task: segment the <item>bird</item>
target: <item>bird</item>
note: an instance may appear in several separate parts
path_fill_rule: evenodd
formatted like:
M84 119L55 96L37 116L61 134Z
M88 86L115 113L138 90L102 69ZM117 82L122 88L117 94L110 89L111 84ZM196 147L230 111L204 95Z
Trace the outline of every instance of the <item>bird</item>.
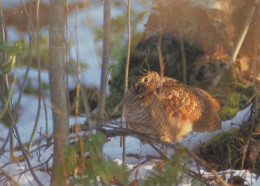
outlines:
M194 131L197 132L211 132L221 128L221 121L217 113L220 108L219 102L204 90L186 85L172 78L161 76L156 72L152 71L141 71L134 75L132 78L131 86L125 94L123 98L115 110L124 105L125 107L125 116L128 127L130 129L153 136L161 141L170 143L180 141L188 134Z

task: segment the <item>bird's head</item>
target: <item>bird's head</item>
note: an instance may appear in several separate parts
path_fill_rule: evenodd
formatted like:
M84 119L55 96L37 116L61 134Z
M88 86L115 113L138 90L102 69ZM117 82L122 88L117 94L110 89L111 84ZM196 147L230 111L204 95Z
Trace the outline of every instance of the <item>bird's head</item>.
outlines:
M137 92L135 93L149 92L155 90L159 85L160 87L160 77L158 73L153 71L143 71L139 72L133 76L132 81L131 87Z

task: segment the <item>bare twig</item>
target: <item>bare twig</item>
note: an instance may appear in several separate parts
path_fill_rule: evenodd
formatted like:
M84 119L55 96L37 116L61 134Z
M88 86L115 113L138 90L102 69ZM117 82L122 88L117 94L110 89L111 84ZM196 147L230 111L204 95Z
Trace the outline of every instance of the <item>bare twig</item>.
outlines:
M34 136L37 128L40 114L41 106L41 94L42 90L41 79L41 69L40 52L40 48L39 44L40 40L39 35L39 8L40 0L37 0L36 17L36 42L35 40L36 48L36 53L38 68L38 83L39 87L38 98L38 105L36 117L35 122L32 133L30 139L30 141L28 147L27 152L29 152L31 147ZM33 39L34 41L34 36ZM34 30L33 31L34 33Z
M129 176L134 172L140 168L142 166L150 160L148 159L146 159L140 163L133 168L129 173Z
M185 50L183 36L183 32L182 28L179 32L180 44L181 50L182 62L183 76L183 80L186 85L187 83L187 72L186 59Z
M31 168L34 169L35 169L44 165L45 164L46 164L51 160L52 156L51 154L50 156L47 160L40 164L33 167ZM13 175L10 175L10 177L12 177L24 174L29 171L31 170L29 169L27 169L23 171ZM4 180L2 179L1 181L0 179L0 183ZM1 171L3 171L1 167L0 170Z
M244 146L245 146L244 151L243 149L243 154L241 164L242 169L244 167L244 163L246 158L246 154L250 143L254 128L258 119L258 108L259 110L258 103L258 97L259 91L256 85L256 79L257 73L256 69L257 69L256 63L259 62L258 55L258 41L259 43L258 37L260 26L258 20L256 27L256 35L254 46L254 52L253 69L253 82L254 88L255 94L254 92L253 98L255 95L255 114L253 118L251 127L250 129L248 138ZM259 14L258 12L258 16L259 18Z
M6 28L3 12L2 4L0 1L0 15L1 29L0 31L3 44L5 45L6 43ZM3 63L5 63L6 59L6 51L7 53L5 46L3 49L3 57L0 62L0 64Z
M29 26L28 30L29 42L29 59L27 67L25 74L23 78L22 85L20 89L20 93L19 93L17 101L15 106L13 110L12 109L13 116L12 114L12 119L11 124L7 137L9 136L11 141L12 139L12 134L13 136L12 130L13 132L13 127L14 127L17 116L17 114L21 100L23 93L27 80L27 79L29 72L32 60L32 37L31 26ZM4 151L4 149L8 141L6 140L1 149L1 155ZM29 23L30 23L29 25L32 25L31 19L28 20L30 20ZM14 148L11 148L11 155L12 153L12 149ZM29 17L30 19L30 15L29 13ZM11 145L11 142L10 143Z
M12 176L7 173L1 168L0 167L1 174L2 174L10 181L11 181L14 186L17 186L21 184L18 184L13 178L12 179L13 175ZM0 182L1 182L1 181L0 180Z
M247 33L252 19L255 12L256 6L258 5L254 4L252 8L251 8L247 18L245 22L244 26L241 33L235 46L234 50L230 59L227 65L226 64L226 69L229 69L231 65L236 58L241 47Z
M157 50L159 58L160 71L160 75L163 76L164 76L164 68L165 66L163 62L163 58L162 49L161 51L162 45L161 47L162 43L162 39L163 35L162 34L162 30L160 33L159 39L158 37Z
M256 96L255 101L255 116L258 121L259 119L259 107L260 109L259 103L260 87L257 86L256 78L259 72L258 70L257 72L257 64L259 64L260 60L258 56L259 56L258 49L259 51L260 38L259 33L260 35L260 20L259 22L260 14L260 9L258 6L257 17L258 22L256 22L256 35L255 44L254 49L255 47L255 57L253 63L253 80L254 88ZM260 128L260 121L258 124L258 128Z
M206 161L200 158L196 155L187 149L187 153L193 158L196 160L202 165L210 171L216 178L216 180L217 180L222 183L222 184L226 186L231 186L226 182L225 181L225 180L217 174L216 170L212 168L208 165Z
M128 89L128 81L129 67L130 61L131 45L131 0L128 0L127 9L127 23L128 33L128 37L127 54L126 66L125 71L125 91L124 89L125 93L126 93Z
M8 133L4 142L0 150L0 156L5 152L5 148L8 142L10 135L10 130L8 130Z
M81 96L84 97L84 94L81 93L84 91L81 91L82 88L80 84L81 66L79 59L80 53L79 46L80 48L79 33L79 25L78 20L79 22L78 15L78 9L77 11L77 15L76 32L76 45L77 53L76 51L77 58L77 62L76 81L77 79L76 86L76 102L75 115L78 116L79 114L80 100ZM78 140L80 145L80 149L81 161L81 167L85 169L85 149L84 140L82 136L80 136L76 135L76 140ZM76 125L76 133L82 132L79 126L79 125ZM83 178L81 181L82 186L83 185L85 185L84 180Z
M70 106L69 93L68 89L69 85L69 79L68 81L69 74L68 70L69 62L69 33L68 35L69 31L69 27L68 10L68 0L64 0L66 1L66 14L65 18L66 16L65 31L66 35L65 44L65 87L67 91L66 94L68 110L68 115L70 111ZM46 136L48 136L47 134L46 132Z
M172 148L176 151L178 151L178 145L166 142L160 141L156 136L152 136L148 134L138 132L133 130L121 128L115 128L114 130L110 130L98 129L100 130L108 136L129 135L135 135L150 141L156 141L157 143L161 143L161 144ZM208 165L206 161L200 158L196 155L187 149L186 150L186 151L190 157L191 157L196 160L207 169L215 176L217 181L221 182L223 185L228 186L229 186L229 184L225 182L225 180L217 174L216 170L212 168Z
M148 141L148 143L154 150L158 152L161 157L165 160L168 160L168 157L162 152L150 141Z
M125 71L124 93L124 95L125 95L128 89L128 85L129 67L130 62L131 44L131 0L128 0L127 7L127 19L128 37L127 54L126 64ZM120 138L120 146L124 145L123 146L123 163L125 163L125 136L124 136ZM125 106L123 106L121 118L121 126L123 126L123 123L125 115ZM126 128L128 127L126 123Z
M209 186L212 185L208 183L206 178L202 176L202 175L197 173L194 171L190 169L186 170L188 171L185 171L190 177L195 178L203 182L205 185Z
M18 131L16 127L17 126L14 126L14 130L17 136L17 139L19 144L22 148L22 152L24 156L30 171L33 177L37 183L38 185L43 186L43 185L35 174L33 170L29 159L28 158L27 154L24 148L23 149L23 145Z

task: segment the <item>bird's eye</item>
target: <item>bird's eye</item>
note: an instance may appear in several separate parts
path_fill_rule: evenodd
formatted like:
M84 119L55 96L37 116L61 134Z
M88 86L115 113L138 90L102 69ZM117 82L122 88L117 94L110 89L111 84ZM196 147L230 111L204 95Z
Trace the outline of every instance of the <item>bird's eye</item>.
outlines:
M144 82L148 82L148 78L146 78L142 81Z

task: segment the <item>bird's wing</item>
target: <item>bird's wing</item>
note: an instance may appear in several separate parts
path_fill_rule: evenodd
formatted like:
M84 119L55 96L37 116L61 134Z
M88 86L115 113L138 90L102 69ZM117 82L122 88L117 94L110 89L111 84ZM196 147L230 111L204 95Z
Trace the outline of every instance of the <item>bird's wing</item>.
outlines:
M203 95L210 105L210 106L213 110L214 111L216 112L217 111L220 109L220 105L218 101L211 96L210 94L203 90L198 88L195 88L196 91L201 93Z
M160 100L163 105L163 106L170 117L185 121L188 120L192 122L196 121L201 115L202 111L204 108L204 104L200 100L198 96L194 93L193 89L183 84L167 79L167 80L163 82L162 87L157 89L157 93Z
M157 93L158 93L158 97L161 101L166 112L170 117L169 119L172 121L178 121L178 124L187 125L182 127L190 127L188 126L191 122L193 131L202 132L207 132L214 131L221 128L220 120L216 112L219 108L219 104L215 99L211 97L211 95L204 91L200 89L189 87L183 84L174 82L176 81L167 80L162 84L162 88L158 88ZM160 94L161 91L164 94Z
M203 90L201 89L195 88L194 90L195 92L201 99L204 103L204 109L202 110L202 114L200 118L194 122L193 129L194 131L201 132L211 132L217 130L221 128L221 121L219 117L216 112L217 111L220 109L220 106L217 100L215 99L209 94Z
M204 105L195 94L192 89L187 86L180 83L167 78L168 79L163 79L161 86L156 89L155 94L157 96L155 97L151 116L152 115L156 123L162 134L161 139L164 141L179 141L185 136L193 130L193 123L200 118Z

